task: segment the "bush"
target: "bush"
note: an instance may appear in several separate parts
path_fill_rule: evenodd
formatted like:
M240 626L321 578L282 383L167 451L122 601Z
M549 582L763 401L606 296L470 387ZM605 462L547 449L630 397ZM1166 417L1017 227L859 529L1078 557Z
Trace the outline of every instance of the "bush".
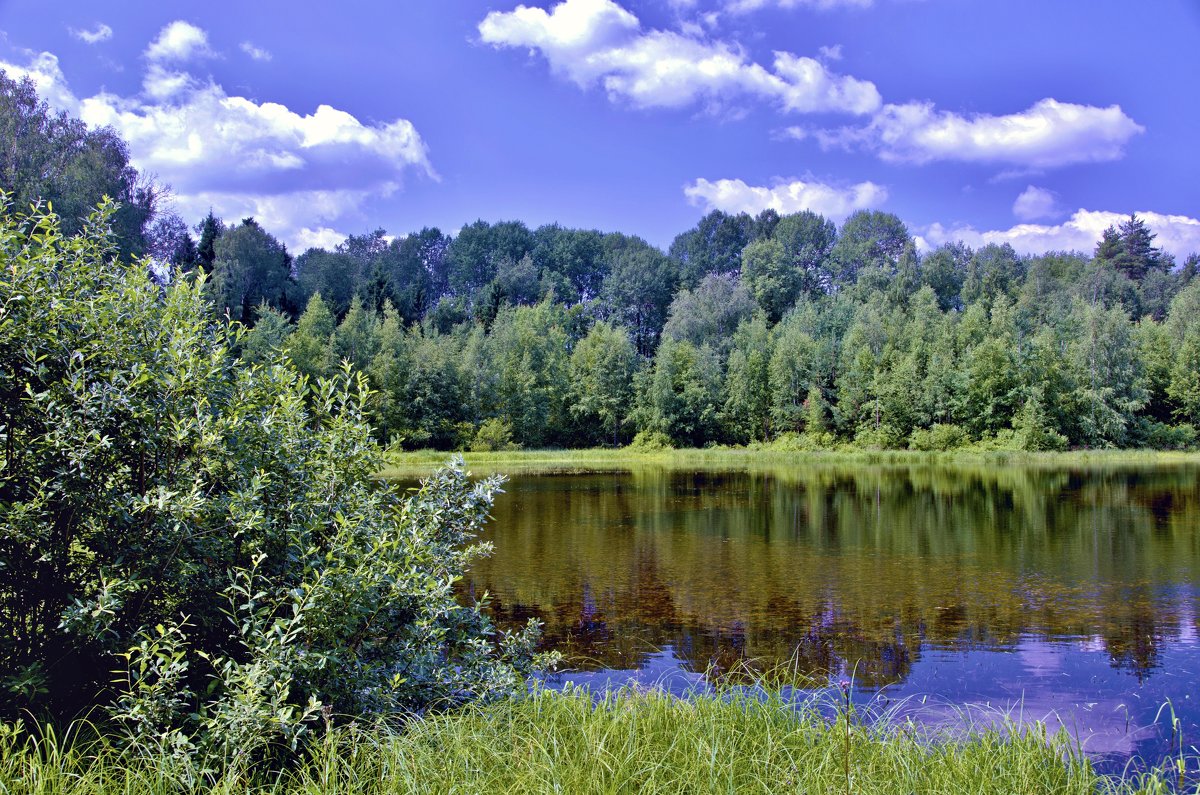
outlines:
M946 451L958 449L964 447L970 443L970 439L965 429L953 424L936 424L927 429L916 429L910 434L909 449L920 451Z
M673 449L674 445L670 437L664 432L652 430L644 430L638 432L628 446L628 450L643 452L653 452Z
M901 446L903 439L900 431L889 423L870 423L860 427L855 437L854 443L857 447L869 449L897 449Z
M212 319L202 280L178 275L166 290L151 282L144 265L113 260L105 226L113 208L106 206L75 237L64 237L53 214L17 219L0 212L0 403L7 445L0 483L0 616L8 630L0 636L0 696L9 715L24 708L64 716L96 703L109 689L114 666L126 670L112 712L138 748L181 755L200 750L220 758L259 759L269 746L295 747L325 716L417 711L520 691L534 661L535 624L512 636L495 632L477 605L459 605L452 586L487 545L470 543L486 517L499 481L470 482L459 462L437 473L410 497L372 477L384 461L365 418L366 383L348 373L311 385L283 361L247 367L229 355L243 331Z
M800 434L793 432L785 432L762 448L775 452L805 452L832 449L836 444L836 439L831 433L825 432L813 433L807 432Z
M470 449L475 452L509 451L519 449L521 446L512 442L512 426L508 421L497 418L492 418L487 420L480 426L471 443Z
M1195 449L1197 442L1197 431L1195 427L1189 424L1170 425L1145 419L1139 418L1132 427L1132 437L1136 446L1146 448L1161 450L1186 450Z

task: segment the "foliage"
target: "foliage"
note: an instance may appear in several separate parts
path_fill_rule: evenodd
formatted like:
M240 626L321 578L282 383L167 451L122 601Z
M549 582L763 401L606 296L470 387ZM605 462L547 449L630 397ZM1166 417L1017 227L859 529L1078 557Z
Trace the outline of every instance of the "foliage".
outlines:
M673 449L674 446L670 437L661 431L645 430L637 433L628 446L629 450L641 452L650 452Z
M1064 733L1051 735L1044 724L1017 725L1006 720L996 726L955 734L924 728L909 720L864 721L829 694L799 705L774 692L720 692L681 700L658 691L608 693L598 701L587 691L560 693L538 690L528 698L431 717L400 733L385 726L349 727L332 732L292 769L281 773L250 767L205 772L165 755L137 758L103 740L91 744L16 727L0 733L0 786L11 793L54 792L64 795L148 795L211 792L268 795L350 793L507 792L539 793L684 792L794 793L813 792L969 792L987 795L1015 792L1078 795L1168 792L1175 775L1167 769L1121 779L1098 775Z
M408 497L373 478L384 462L365 417L370 396L364 376L349 369L313 384L281 360L253 366L232 357L243 331L214 319L204 299L205 281L177 276L165 291L150 280L144 267L113 258L105 227L112 205L104 205L77 236L65 236L53 215L0 219L0 385L5 455L0 481L0 614L9 630L0 642L0 666L6 710L47 710L60 717L105 699L111 671L120 659L126 672L111 711L139 753L201 756L241 765L300 742L328 716L415 712L520 691L531 668L536 624L514 634L496 633L477 605L460 603L453 590L465 567L488 547L472 541L485 520L499 481L471 483L459 462L439 471Z
M972 443L1037 448L1183 444L1163 430L1176 424L1200 426L1200 260L1193 254L1177 269L1143 219L1133 216L1106 231L1095 251L1023 256L1004 243L972 249L958 242L922 254L899 217L878 211L856 211L839 227L816 213L707 214L663 251L634 236L548 224L532 230L519 221L475 221L451 236L432 228L390 237L382 228L350 237L332 249L311 248L293 262L282 244L251 218L230 226L210 212L196 228L196 245L182 220L166 214L148 226L155 192L138 180L112 131L93 131L41 104L30 82L0 83L0 131L10 130L17 145L0 156L0 184L20 191L20 201L43 196L67 211L66 231L104 191L120 200L118 239L123 252L149 250L160 278L168 264L211 273L208 289L220 316L267 327L248 335L236 350L247 364L272 362L279 347L309 380L330 376L345 359L376 393L368 407L378 440L411 448L463 449L486 419L506 420L519 444L536 447L622 444L640 431L659 430L681 445L752 444L786 433L832 434L836 443L881 445L924 444L935 425L959 425ZM1022 414L1038 391L1036 427Z
M55 113L38 96L34 82L27 76L16 82L0 70L0 157L0 190L7 193L14 206L24 209L41 201L53 206L66 233L71 234L83 229L92 210L106 196L119 203L108 218L115 248L123 256L141 256L149 251L151 228L165 189L140 174L131 166L127 144L110 128L89 129L83 122L62 112Z
M967 446L970 440L965 430L959 426L939 423L932 426L928 429L918 429L913 431L909 439L909 448L913 450L926 451L944 451L957 449Z
M508 451L520 449L520 445L516 444L512 441L512 426L506 421L495 417L484 422L476 432L469 448L474 452Z
M247 218L239 225L222 233L215 241L211 286L212 299L219 311L226 313L231 319L251 323L253 318L253 308L264 301L275 308L287 308L291 305L286 299L291 283L291 259L283 245L251 218Z

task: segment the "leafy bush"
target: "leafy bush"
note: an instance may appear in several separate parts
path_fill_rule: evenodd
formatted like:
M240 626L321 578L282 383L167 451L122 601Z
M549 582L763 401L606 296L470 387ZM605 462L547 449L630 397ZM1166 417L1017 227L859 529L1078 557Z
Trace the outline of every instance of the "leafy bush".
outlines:
M1138 447L1161 450L1193 450L1197 444L1197 429L1189 424L1169 425L1144 418L1137 418L1131 428L1131 435L1134 445Z
M475 434L470 446L471 451L479 452L508 451L519 449L521 446L512 442L512 427L510 422L499 418L492 418L484 421Z
M833 434L826 431L814 433L805 431L805 433L786 432L777 437L763 448L776 452L805 452L831 449L836 446L836 439Z
M920 451L946 451L962 448L970 443L970 439L965 429L953 424L939 424L932 425L929 429L915 429L910 436L909 445L910 449Z
M889 423L868 423L859 428L854 441L857 447L869 449L898 449L902 444L903 439L900 431Z
M259 758L269 746L294 746L325 717L376 712L408 713L520 691L535 659L536 624L514 634L496 633L478 605L460 605L453 590L469 562L489 548L471 542L485 520L500 481L471 482L458 462L440 471L409 497L372 477L384 460L365 419L366 383L347 372L312 385L282 359L260 367L238 364L230 353L243 331L210 319L201 279L177 278L166 290L151 282L144 266L113 259L105 225L113 209L108 205L92 216L79 236L64 237L54 216L0 217L0 415L5 449L0 485L0 617L8 630L0 637L0 695L8 712L29 708L64 715L103 700L116 662L128 671L112 710L138 748L181 755L200 750L226 760Z
M652 452L673 449L674 445L669 435L661 431L649 430L644 430L638 432L628 446L629 450L644 452Z
M1042 387L1036 387L1031 392L1020 412L1013 420L1012 449L1027 451L1060 451L1067 449L1068 439L1053 426L1044 406Z

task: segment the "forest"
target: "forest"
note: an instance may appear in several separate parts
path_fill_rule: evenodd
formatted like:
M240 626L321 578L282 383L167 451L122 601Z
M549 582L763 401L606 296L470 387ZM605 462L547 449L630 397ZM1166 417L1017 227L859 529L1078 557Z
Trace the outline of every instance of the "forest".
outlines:
M707 214L663 251L633 235L510 221L475 221L450 234L432 227L395 235L381 229L349 237L333 250L313 248L296 255L253 218L222 220L211 212L193 227L169 210L169 189L137 174L121 141L110 130L91 130L40 102L31 84L1 78L0 125L18 142L0 161L0 185L20 208L38 196L52 202L70 233L103 194L119 200L114 232L122 256L144 256L159 281L203 273L206 293L220 316L249 328L236 352L246 364L270 362L282 354L311 379L333 374L346 362L371 383L371 419L380 441L396 448L475 449L613 446L690 447L768 443L788 450L833 447L948 449L969 445L1024 450L1115 447L1186 448L1194 445L1200 414L1200 290L1196 254L1179 264L1154 245L1154 234L1135 216L1106 232L1094 251L1020 255L1004 243L973 250L959 243L920 252L906 224L893 214L859 210L839 225L814 213Z

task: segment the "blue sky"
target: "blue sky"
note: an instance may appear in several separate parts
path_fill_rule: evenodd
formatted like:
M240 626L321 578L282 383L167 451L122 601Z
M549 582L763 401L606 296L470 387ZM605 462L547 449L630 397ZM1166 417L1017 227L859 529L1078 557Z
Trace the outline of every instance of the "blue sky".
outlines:
M1165 247L1180 257L1200 247L1200 160L1197 156L1200 2L1088 0L568 0L521 5L500 0L407 0L401 3L178 3L0 0L0 68L34 77L47 100L95 124L113 124L129 142L135 165L173 186L175 208L193 224L211 207L230 220L253 214L296 250L379 227L398 235L430 225L452 232L469 221L511 219L633 233L663 247L707 211L815 210L839 221L858 207L894 211L927 246L950 240L1011 242L1021 251L1092 247L1104 227L1130 212L1143 213Z

